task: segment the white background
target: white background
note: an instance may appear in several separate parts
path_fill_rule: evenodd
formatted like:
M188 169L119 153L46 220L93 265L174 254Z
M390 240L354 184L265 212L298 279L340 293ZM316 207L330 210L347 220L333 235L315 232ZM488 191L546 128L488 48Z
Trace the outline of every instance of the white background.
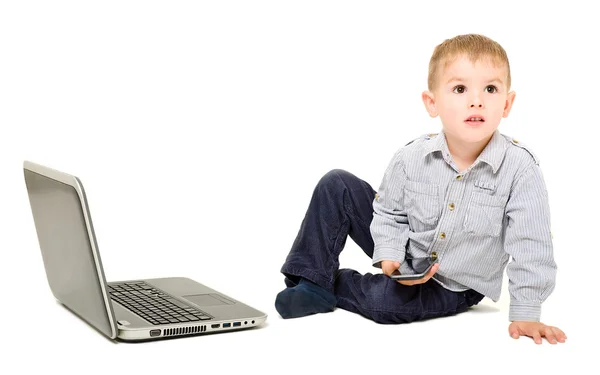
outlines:
M598 131L597 14L579 1L528 5L524 2L421 2L411 5L393 1L120 1L91 2L73 1L4 1L0 7L0 274L2 285L2 365L15 374L27 370L58 370L66 374L107 372L173 373L177 371L277 373L404 373L410 371L446 373L496 370L523 373L539 370L559 371L590 362L597 337L596 280L598 185L595 181ZM294 239L318 178L333 168L346 169L377 187L396 148L424 133L440 131L440 122L427 116L419 96L426 87L428 61L435 46L447 38L469 32L482 33L500 42L509 54L516 99L512 113L499 128L529 146L540 158L550 197L556 261L559 266L556 290L543 306L542 321L562 328L569 337L567 344L537 346L529 339L512 340L508 335L508 295L505 283L499 303L487 299L471 312L459 316L406 325L383 326L344 311L293 320L280 320L273 303L276 294L285 286L279 270ZM22 163L26 158L79 176L85 185L107 278L113 280L187 275L268 313L267 325L262 329L141 344L112 343L57 304L48 287L23 180ZM349 239L341 265L365 272L378 272L358 247Z

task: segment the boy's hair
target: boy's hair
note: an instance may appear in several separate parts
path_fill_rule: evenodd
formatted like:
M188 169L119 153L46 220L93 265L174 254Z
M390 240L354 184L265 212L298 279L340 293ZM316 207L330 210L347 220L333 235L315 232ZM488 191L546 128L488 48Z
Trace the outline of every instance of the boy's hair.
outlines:
M463 35L459 35L453 38L447 39L435 48L429 63L428 88L431 92L436 87L439 70L441 64L445 69L457 57L464 54L470 61L474 63L483 58L489 58L492 63L499 65L506 65L508 73L507 78L507 88L510 89L511 83L510 66L506 52L500 44L485 36L477 34L467 34Z

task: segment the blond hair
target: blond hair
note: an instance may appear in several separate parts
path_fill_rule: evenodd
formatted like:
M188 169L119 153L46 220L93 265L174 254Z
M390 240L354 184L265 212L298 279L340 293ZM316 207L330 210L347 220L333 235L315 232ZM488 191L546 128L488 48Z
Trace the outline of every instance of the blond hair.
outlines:
M510 66L506 52L500 44L493 40L485 36L477 34L467 34L463 35L459 35L453 38L447 39L435 48L429 63L428 88L431 92L436 86L440 65L445 68L459 56L465 56L473 63L483 58L488 58L493 63L500 66L506 65L508 73L507 78L507 88L510 89L511 83Z

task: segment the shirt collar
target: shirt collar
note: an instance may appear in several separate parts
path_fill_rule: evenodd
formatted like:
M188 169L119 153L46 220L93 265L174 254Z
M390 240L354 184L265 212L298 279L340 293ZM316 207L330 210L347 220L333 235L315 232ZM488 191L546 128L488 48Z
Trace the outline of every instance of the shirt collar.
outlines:
M508 147L508 142L503 138L497 128L486 146L475 161L474 165L481 161L486 163L492 167L494 175L497 172L502 162ZM449 150L444 132L442 129L433 142L426 144L424 157L433 152L437 151L442 153L442 155L449 155Z

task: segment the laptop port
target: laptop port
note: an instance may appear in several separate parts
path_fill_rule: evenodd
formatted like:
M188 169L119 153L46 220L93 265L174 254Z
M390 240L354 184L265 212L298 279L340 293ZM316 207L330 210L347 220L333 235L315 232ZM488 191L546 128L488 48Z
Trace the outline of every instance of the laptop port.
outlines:
M233 325L233 327L237 327L241 326L241 322L234 322Z
M161 330L159 329L155 329L150 331L150 336L153 337L160 336L161 332Z
M212 323L211 328L215 329L216 328L220 328L220 324L213 324Z
M223 328L227 328L231 327L231 323L223 323Z

